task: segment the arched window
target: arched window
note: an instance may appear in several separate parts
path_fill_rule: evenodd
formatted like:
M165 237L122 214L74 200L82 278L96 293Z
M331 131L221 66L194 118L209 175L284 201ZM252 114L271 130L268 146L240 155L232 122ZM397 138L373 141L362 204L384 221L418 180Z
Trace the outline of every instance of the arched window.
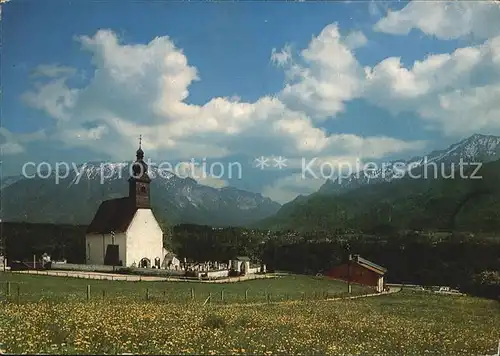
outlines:
M144 257L146 258L142 258L139 263L139 267L144 268L151 268L151 262L148 258Z
M142 193L146 193L147 191L146 187L145 186L141 186L140 191Z

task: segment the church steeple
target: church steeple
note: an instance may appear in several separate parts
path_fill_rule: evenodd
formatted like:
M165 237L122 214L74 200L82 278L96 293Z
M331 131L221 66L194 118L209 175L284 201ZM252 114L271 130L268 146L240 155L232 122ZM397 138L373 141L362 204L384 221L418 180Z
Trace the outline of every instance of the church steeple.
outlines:
M151 180L148 174L148 165L144 161L144 152L142 149L142 134L139 138L139 147L136 153L136 160L133 164L132 169L132 174L129 180L129 199L131 199L134 205L139 208L150 208L150 184Z
M142 160L143 160L144 156L144 150L143 152L141 145L142 147L142 135L140 135L139 138L139 147L137 151L136 152L136 157L137 161Z

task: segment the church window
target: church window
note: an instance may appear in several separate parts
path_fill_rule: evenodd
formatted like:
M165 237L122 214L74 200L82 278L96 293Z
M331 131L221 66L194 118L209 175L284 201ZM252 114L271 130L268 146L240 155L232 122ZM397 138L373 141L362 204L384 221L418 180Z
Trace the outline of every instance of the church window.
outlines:
M143 193L146 193L146 187L145 186L141 186L140 190L142 194Z

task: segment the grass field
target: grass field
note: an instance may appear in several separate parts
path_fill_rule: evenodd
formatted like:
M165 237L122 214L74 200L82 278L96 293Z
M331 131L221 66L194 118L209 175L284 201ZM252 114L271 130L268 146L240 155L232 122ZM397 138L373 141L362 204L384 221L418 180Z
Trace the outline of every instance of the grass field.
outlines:
M312 354L355 355L485 355L495 353L500 333L500 306L498 302L464 296L447 296L405 291L390 295L350 300L329 301L311 300L247 306L243 303L214 303L203 306L201 302L170 303L159 297L148 300L139 297L146 285L151 286L156 282L94 282L96 289L109 287L110 293L123 294L119 302L114 298L96 298L88 302L81 298L52 297L44 291L41 295L36 286L55 289L61 295L80 292L89 281L53 277L8 275L22 284L26 291L31 291L32 298L43 295L42 302L25 301L6 303L0 309L0 348L10 353L82 353L187 354ZM237 294L250 286L251 291L257 287L268 288L271 293L278 291L298 296L303 287L310 292L323 290L333 282L304 277L287 277L280 279L253 281L224 285L195 285L199 291L210 292L222 287ZM190 285L159 283L157 293L166 288L189 291ZM338 288L345 287L334 282Z
M13 273L0 273L0 280L4 281L0 290L0 296L6 297L7 291L7 282L11 282L10 291L12 301L17 302L17 290L19 286L20 302L47 300L55 301L61 299L79 301L85 301L87 297L87 285L91 286L91 300L113 300L118 301L145 300L148 293L150 300L157 300L165 302L178 303L193 302L191 293L194 292L194 301L201 303L211 294L213 303L222 303L221 296L223 292L224 303L240 303L245 302L245 290L248 302L267 302L266 292L272 301L288 300L316 299L344 295L347 291L347 283L328 279L303 276L284 276L266 279L259 279L225 284L184 282L137 282L94 280L73 278L44 276ZM374 292L370 289L353 285L353 294L363 294Z

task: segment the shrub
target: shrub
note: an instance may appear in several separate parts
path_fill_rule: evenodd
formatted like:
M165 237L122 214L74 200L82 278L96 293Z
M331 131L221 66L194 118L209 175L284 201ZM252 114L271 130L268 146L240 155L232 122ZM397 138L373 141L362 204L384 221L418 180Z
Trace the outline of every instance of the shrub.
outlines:
M209 314L205 319L203 323L203 326L208 328L215 329L219 329L224 328L227 326L227 322L223 316L216 314Z
M473 295L489 298L493 299L500 300L500 272L496 271L484 271L480 273L472 276L470 282L465 286L464 291Z

